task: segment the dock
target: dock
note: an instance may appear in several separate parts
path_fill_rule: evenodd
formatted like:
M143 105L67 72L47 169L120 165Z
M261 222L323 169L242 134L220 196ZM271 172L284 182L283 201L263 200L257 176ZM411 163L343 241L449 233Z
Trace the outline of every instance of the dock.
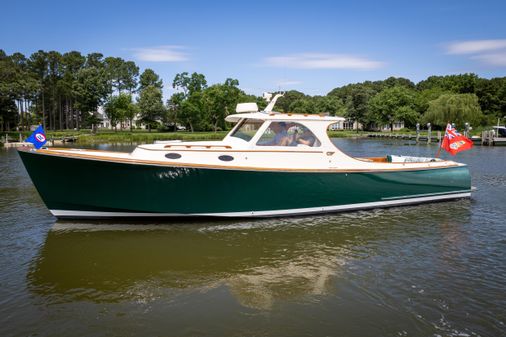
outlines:
M374 138L384 138L415 141L418 143L438 143L441 141L442 133L441 131L437 131L436 135L427 134L408 134L386 133L380 133L382 132L368 134L367 137ZM483 131L481 136L476 136L470 137L474 144L474 145L491 146L506 146L506 137L497 137L497 136L493 129L489 131Z
M21 134L19 136L19 141L14 141L6 135L5 138L2 137L1 141L3 141L3 146L6 148L14 148L26 146L33 146L33 144L28 142L23 141L23 138ZM63 136L65 137L51 138L47 139L47 145L51 145L52 146L56 145L60 145L71 142L75 142L78 140L78 136Z
M497 136L494 130L489 130L491 131L483 131L480 139L481 143L481 145L488 146L506 146L506 137L497 137Z
M441 136L441 131L437 131L437 132L434 136L430 133L426 133L425 135L420 133L416 134L408 134L386 133L380 132L367 134L367 137L372 138L386 138L404 140L410 140L415 141L418 143L422 142L427 143L439 143L441 140L442 134Z
M28 146L29 147L33 147L33 144L28 142L6 142L8 143L3 143L3 146L6 148L13 148L24 147Z

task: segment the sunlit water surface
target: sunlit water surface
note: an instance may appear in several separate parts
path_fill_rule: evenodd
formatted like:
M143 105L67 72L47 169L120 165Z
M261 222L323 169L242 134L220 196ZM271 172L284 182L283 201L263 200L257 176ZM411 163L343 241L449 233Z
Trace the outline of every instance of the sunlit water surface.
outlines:
M70 222L55 221L43 204L25 171L15 150L0 150L0 336L372 336L506 336L506 148L477 147L456 157L469 165L476 190L472 199L398 208L316 216L260 220L192 221L182 223ZM394 154L433 156L437 147L397 141L338 139L336 143L346 152L359 156ZM128 151L132 146L100 146Z

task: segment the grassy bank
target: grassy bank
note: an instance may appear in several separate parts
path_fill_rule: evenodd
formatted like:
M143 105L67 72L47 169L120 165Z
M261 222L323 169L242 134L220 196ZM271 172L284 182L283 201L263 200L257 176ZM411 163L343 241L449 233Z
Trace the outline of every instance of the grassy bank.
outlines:
M89 130L66 130L64 131L46 131L48 139L61 139L65 137L77 137L77 144L125 143L152 143L156 140L180 140L187 141L210 140L222 140L229 131L209 132L150 132L142 130L128 131L123 131L101 130L94 134ZM367 131L341 130L339 131L328 131L329 137L334 138L365 137L373 132ZM6 134L9 136L10 141L18 141L20 138L25 139L32 133L25 130L25 132L11 132L0 134L0 142L4 142ZM416 135L416 131L403 129L405 130L392 132L392 134L412 135ZM492 128L479 127L471 131L471 135L480 135L482 130L487 130ZM420 135L426 136L427 131L423 130ZM437 131L433 131L433 136L437 135ZM391 132L383 132L388 135Z
M209 140L221 140L227 133L226 131L214 132L158 132L136 131L132 132L128 131L119 131L115 132L110 130L100 131L94 134L89 130L82 130L78 131L70 130L65 131L48 131L46 134L48 139L61 139L65 137L77 137L77 144L84 144L117 143L151 143L157 140L181 140L186 141ZM11 141L18 141L20 133L22 139L26 139L32 132L9 132L8 135ZM5 138L5 133L1 137L3 142Z
M95 134L87 133L89 134L82 134L78 136L78 143L84 144L103 143L123 143L127 142L140 143L152 143L156 140L181 140L186 141L209 140L221 140L226 134L226 132L162 132L140 132L99 132Z

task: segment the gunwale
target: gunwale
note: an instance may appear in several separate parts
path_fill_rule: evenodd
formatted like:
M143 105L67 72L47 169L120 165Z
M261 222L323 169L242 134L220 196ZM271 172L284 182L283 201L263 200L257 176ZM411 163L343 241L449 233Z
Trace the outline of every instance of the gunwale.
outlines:
M466 166L468 165L455 163L453 164L439 165L444 162L438 162L438 165L430 166L431 163L423 163L427 165L420 167L413 167L412 165L421 163L403 163L403 167L387 168L362 169L330 168L309 169L299 168L279 168L265 167L224 165L189 163L170 161L146 160L130 158L106 156L101 156L83 153L83 150L77 149L76 153L70 153L68 148L56 148L46 149L42 148L34 152L31 148L19 148L18 151L29 152L38 155L45 155L69 158L121 163L139 165L149 165L167 167L198 168L217 169L230 170L272 172L305 172L309 173L313 172L318 173L346 173L367 172L371 173L376 172L401 172L412 171L435 170ZM94 152L111 153L117 154L118 152L103 150L91 150ZM399 163L381 163L384 164L394 164L399 167ZM240 151L216 151L219 152L242 152ZM201 152L207 152L210 150L205 150ZM259 152L253 150L249 152ZM271 151L275 153L281 151ZM65 152L57 152L59 151L67 151Z

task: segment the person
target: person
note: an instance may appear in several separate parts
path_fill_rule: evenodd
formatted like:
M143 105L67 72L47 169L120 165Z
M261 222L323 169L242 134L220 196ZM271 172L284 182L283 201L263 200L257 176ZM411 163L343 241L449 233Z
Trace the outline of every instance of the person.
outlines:
M312 134L312 132L307 129L296 139L297 145L299 144L311 147L315 144L316 137Z
M275 133L274 137L272 141L269 145L285 146L289 145L291 141L289 135L288 137L287 128L288 130L287 125L285 122L274 122L270 124L270 129Z

